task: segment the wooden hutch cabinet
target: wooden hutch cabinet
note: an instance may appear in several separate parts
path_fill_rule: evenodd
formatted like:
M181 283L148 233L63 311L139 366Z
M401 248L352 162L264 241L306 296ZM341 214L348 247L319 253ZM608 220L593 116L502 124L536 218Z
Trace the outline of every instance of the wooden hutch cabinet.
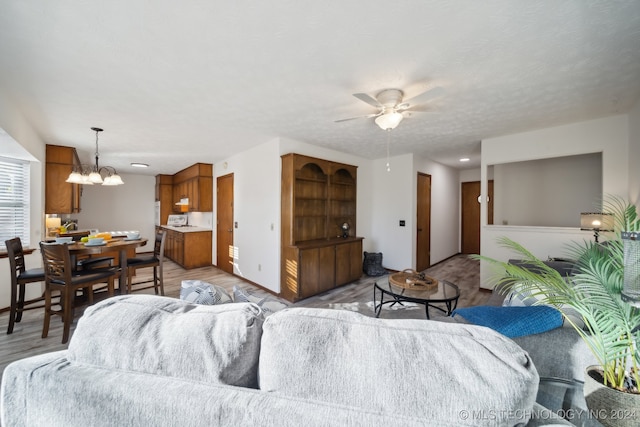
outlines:
M80 167L80 162L75 148L70 147L46 144L46 151L45 178L45 213L50 214L71 214L80 212L80 202L82 185L78 184L67 183L66 181L74 167Z
M357 167L330 161L297 154L282 155L281 208L281 296L291 301L295 301L315 295L359 279L362 273L362 237L356 237L356 217ZM342 225L346 223L350 226L345 237Z

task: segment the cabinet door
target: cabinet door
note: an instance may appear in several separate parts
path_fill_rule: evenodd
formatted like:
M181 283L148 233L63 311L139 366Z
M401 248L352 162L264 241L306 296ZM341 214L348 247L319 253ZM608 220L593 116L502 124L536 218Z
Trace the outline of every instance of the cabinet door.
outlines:
M176 257L175 262L176 262L181 265L184 266L184 256L185 252L184 247L184 237L183 233L177 232L175 234L175 240L176 242L175 247Z
M72 171L72 165L68 165L55 163L46 163L45 199L45 213L58 214L67 214L74 213L72 204L74 193L74 184L64 182Z
M358 241L336 245L336 286L342 285L356 280L360 278L362 274L362 241Z
M300 250L299 275L299 288L300 298L304 298L324 292L333 288L335 283L335 246L327 246L318 248L306 249Z

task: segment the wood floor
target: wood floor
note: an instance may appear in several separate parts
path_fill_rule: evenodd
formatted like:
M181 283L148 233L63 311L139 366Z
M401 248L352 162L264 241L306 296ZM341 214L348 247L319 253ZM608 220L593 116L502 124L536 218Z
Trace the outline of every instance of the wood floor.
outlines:
M11 362L26 357L67 348L67 344L61 344L62 332L62 323L59 317L52 317L48 338L41 338L44 313L39 309L25 312L22 321L16 324L12 335L7 335L6 330L9 316L8 312L0 314L0 368L1 372ZM492 294L479 288L479 266L477 261L473 261L463 255L457 255L434 266L427 270L428 275L455 283L461 288L461 294L458 307L465 307L485 304ZM271 295L265 291L254 286L238 277L226 273L213 266L187 270L166 259L164 266L165 295L179 299L181 280L198 279L224 287L231 295L234 286L238 286L264 296ZM359 281L290 305L298 307L337 308L342 304L359 303L361 308L357 310L366 315L375 316L369 305L373 298L373 282L378 279L364 276ZM416 310L409 313L409 317L424 318L424 310ZM381 317L391 318L397 315L393 312L384 312ZM140 274L136 280L145 280L147 276ZM76 317L83 311L79 308ZM147 291L147 293L153 293L152 289Z

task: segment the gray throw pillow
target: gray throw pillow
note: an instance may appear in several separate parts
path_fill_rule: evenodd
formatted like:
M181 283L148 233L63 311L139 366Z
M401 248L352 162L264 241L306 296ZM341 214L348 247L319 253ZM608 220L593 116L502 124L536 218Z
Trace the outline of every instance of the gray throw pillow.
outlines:
M263 297L257 296L250 292L236 286L233 287L234 302L249 302L258 305L263 311L265 317L266 317L278 311L288 307L289 305L271 297Z
M211 305L229 303L233 301L231 297L224 288L199 280L183 280L181 283L180 299L197 304Z

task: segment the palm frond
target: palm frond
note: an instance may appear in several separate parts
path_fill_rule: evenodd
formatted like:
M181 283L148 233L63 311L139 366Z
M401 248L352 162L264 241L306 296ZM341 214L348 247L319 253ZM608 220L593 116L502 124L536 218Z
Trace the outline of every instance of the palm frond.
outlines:
M590 241L574 242L568 245L568 256L576 261L575 274L568 278L562 277L560 273L543 262L520 244L506 237L498 238L497 243L513 252L525 263L526 267L512 264L477 255L473 257L494 267L493 282L500 293L513 293L526 297L535 297L539 303L557 307L583 339L603 368L606 384L622 390L627 369L631 366L638 383L640 360L640 309L621 300L624 277L624 248L620 235L621 231L640 232L640 221L635 206L618 197L611 197L603 203L603 211L613 213L615 237L602 243ZM577 325L567 313L568 308L578 313L585 326Z

